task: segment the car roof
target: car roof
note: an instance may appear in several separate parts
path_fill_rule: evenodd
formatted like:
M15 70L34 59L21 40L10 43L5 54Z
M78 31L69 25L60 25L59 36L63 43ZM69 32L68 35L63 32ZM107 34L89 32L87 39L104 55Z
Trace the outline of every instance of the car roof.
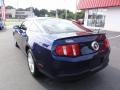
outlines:
M54 19L54 17L29 17L31 18L26 18L26 20L43 20L50 19Z
M32 17L30 18L26 18L26 20L42 20L40 21L45 20L60 20L71 21L69 20L59 18L51 17Z

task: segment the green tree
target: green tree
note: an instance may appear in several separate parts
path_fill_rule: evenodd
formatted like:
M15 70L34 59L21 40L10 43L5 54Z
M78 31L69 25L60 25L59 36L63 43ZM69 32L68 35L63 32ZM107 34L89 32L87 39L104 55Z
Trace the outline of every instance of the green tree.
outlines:
M34 14L39 17L40 15L40 11L36 8L34 9L33 10Z
M36 16L43 17L47 14L47 15L51 17L55 17L56 15L56 10L50 10L50 12L47 11L49 10L43 9L39 10L37 8L33 9L33 10ZM67 19L72 20L70 19L75 19L76 16L76 19L83 19L84 17L84 11L75 13L75 14L72 12L68 10L67 11ZM58 17L64 19L65 19L66 11L65 9L57 9Z
M72 20L70 19L74 19L74 13L68 10L67 12L68 14L67 15L67 19Z
M56 15L56 11L54 10L50 10L49 15L51 17L55 17Z
M33 7L29 7L24 10L31 11L31 9L34 10L34 8Z
M65 9L61 9L63 10L59 9L58 12L59 18L65 19Z
M47 13L48 16L48 10L44 9L42 9L38 12L40 13L40 17L44 17Z
M80 11L82 12L77 12L76 15L76 19L84 19L85 13L84 11Z
M12 6L8 6L10 5L6 6L6 9L16 9Z

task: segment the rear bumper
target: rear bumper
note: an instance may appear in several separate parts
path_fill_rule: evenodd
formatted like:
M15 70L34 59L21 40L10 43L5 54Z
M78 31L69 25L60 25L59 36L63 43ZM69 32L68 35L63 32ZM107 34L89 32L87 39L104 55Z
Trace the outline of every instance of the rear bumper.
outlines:
M75 63L71 62L73 63L63 62L53 62L53 63L50 67L49 64L47 68L42 68L44 69L39 68L40 72L41 71L46 75L51 78L56 79L65 79L70 78L70 79L74 78L74 79L79 77L84 74L88 73L89 74L96 72L104 68L108 65L109 59L109 54L108 56L103 59L103 58L96 59L96 58L91 60L80 62Z
M107 60L107 61L93 68L89 68L85 70L82 70L81 72L69 74L61 74L57 75L57 77L55 78L60 79L72 79L79 78L86 74L87 75L92 74L99 71L100 70L104 69L108 64L109 60Z

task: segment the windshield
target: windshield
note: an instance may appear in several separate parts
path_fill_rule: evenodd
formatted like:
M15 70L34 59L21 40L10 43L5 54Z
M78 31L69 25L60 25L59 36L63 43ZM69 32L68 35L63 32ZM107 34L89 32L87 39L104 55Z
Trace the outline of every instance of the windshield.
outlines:
M43 21L39 20L38 21L42 26L47 33L54 34L64 33L68 33L75 32L84 31L84 30L80 28L76 25L71 22L71 21L59 19L49 19L51 20L47 19L49 20L41 20Z

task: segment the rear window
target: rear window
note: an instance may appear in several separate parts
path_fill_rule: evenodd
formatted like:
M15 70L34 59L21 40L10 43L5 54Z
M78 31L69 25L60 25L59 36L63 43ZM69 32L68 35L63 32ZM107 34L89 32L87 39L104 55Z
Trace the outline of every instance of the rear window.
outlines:
M42 22L40 21L38 21L42 26L47 33L53 34L66 33L77 32L84 31L84 30L80 28L76 25L71 22L71 21L59 19L49 19L51 20L47 19L49 20L42 20Z

